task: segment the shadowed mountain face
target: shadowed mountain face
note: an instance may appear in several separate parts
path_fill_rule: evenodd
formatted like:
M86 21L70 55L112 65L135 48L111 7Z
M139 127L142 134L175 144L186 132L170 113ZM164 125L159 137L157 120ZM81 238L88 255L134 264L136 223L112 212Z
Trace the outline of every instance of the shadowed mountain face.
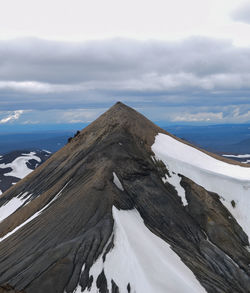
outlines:
M250 292L250 258L248 237L237 220L223 203L222 195L206 189L185 173L178 175L152 151L157 134L161 133L172 138L169 134L155 125L137 112L121 103L117 104L81 132L69 143L29 175L12 187L0 197L0 284L9 284L17 290L23 290L28 293L61 292L116 292L209 292L213 293L232 292ZM180 188L185 193L186 201L185 205L180 195ZM178 189L173 180L178 177ZM236 168L249 169L236 165L231 165ZM235 200L238 208L237 196L241 194L235 194ZM231 161L225 160L224 165L229 165ZM177 165L183 164L178 160ZM211 174L206 179L210 180Z

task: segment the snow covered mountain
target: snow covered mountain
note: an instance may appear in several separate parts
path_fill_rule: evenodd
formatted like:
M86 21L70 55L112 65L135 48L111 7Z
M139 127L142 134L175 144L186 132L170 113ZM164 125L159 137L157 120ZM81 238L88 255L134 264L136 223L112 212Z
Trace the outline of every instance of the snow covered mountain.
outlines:
M176 138L155 125L139 113L121 103L118 103L83 130L64 147L33 172L0 196L0 285L9 284L17 290L29 293L59 292L64 293L80 292L121 293L191 293L195 292L228 293L241 293L250 292L250 251L248 238L250 234L250 168L243 164L205 152Z
M43 150L38 150L34 151L14 151L0 156L0 195L13 185L30 173L36 168L42 164L51 154L49 151Z

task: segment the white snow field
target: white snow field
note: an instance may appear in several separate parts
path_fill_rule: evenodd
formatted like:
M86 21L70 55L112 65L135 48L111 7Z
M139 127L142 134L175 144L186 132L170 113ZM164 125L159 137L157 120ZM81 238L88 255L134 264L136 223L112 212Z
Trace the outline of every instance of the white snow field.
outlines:
M21 179L23 178L33 171L33 170L28 168L26 164L29 160L33 159L40 163L41 161L41 160L37 155L36 157L35 152L31 152L27 154L23 154L10 163L6 164L0 164L0 168L10 168L13 170L9 172L4 174L4 176L11 176L16 177Z
M86 288L84 293L94 293L99 292L96 286L96 281L103 269L107 280L109 292L111 292L111 279L115 282L119 288L119 293L128 293L127 287L130 283L131 293L164 293L168 292L175 293L187 293L206 292L195 277L191 270L183 263L177 254L175 254L168 244L151 232L145 225L140 215L136 209L127 211L121 210L113 207L114 229L113 233L114 237L114 247L106 256L105 263L101 255L90 269L90 273L93 277L93 283L89 292ZM81 287L79 284L74 293L81 293Z
M171 136L160 133L155 137L155 141L152 147L152 151L154 152L156 159L163 161L169 171L183 175L189 178L199 185L203 186L207 190L217 193L220 197L221 201L232 214L250 238L250 168L231 164L218 160L193 147L181 142ZM236 204L234 208L232 205L232 201ZM183 198L182 194L179 195Z
M231 154L227 155L229 154L224 154L221 156L232 158L250 158L250 154L235 155L229 155Z
M26 193L20 194L18 196L13 198L0 207L0 223L6 218L13 213L25 203L32 195L31 193L27 198L28 192L24 192Z

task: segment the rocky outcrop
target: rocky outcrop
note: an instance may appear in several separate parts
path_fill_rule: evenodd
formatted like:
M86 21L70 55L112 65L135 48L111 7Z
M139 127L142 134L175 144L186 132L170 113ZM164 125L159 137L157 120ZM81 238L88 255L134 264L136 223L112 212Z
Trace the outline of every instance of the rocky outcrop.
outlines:
M26 293L23 291L17 291L12 287L9 285L8 284L0 286L0 293Z

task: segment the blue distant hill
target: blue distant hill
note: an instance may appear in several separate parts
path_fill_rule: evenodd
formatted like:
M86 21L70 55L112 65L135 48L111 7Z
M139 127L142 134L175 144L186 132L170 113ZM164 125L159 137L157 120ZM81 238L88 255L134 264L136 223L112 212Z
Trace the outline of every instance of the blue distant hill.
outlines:
M4 154L12 151L21 150L32 150L41 149L41 150L45 149L51 151L49 152L54 152L58 150L64 146L67 141L68 137L72 136L74 132L72 131L67 131L63 132L59 131L60 132L50 132L24 133L0 134L0 154Z
M169 132L189 142L207 150L221 154L241 154L250 153L250 124L235 124L215 125L203 126L181 125L167 125L165 126L161 124L160 126ZM54 152L58 150L66 144L69 137L73 136L76 131L85 127L86 125L79 124L71 125L59 125L56 130L51 130L52 126L47 126L47 128L40 126L32 126L31 128L17 127L8 128L4 129L0 129L0 154L2 154L21 149L24 150L45 149Z
M250 124L226 124L224 125L195 126L184 125L168 126L163 127L163 128L176 136L188 141L193 144L210 151L218 153L226 153L239 154L250 153Z

